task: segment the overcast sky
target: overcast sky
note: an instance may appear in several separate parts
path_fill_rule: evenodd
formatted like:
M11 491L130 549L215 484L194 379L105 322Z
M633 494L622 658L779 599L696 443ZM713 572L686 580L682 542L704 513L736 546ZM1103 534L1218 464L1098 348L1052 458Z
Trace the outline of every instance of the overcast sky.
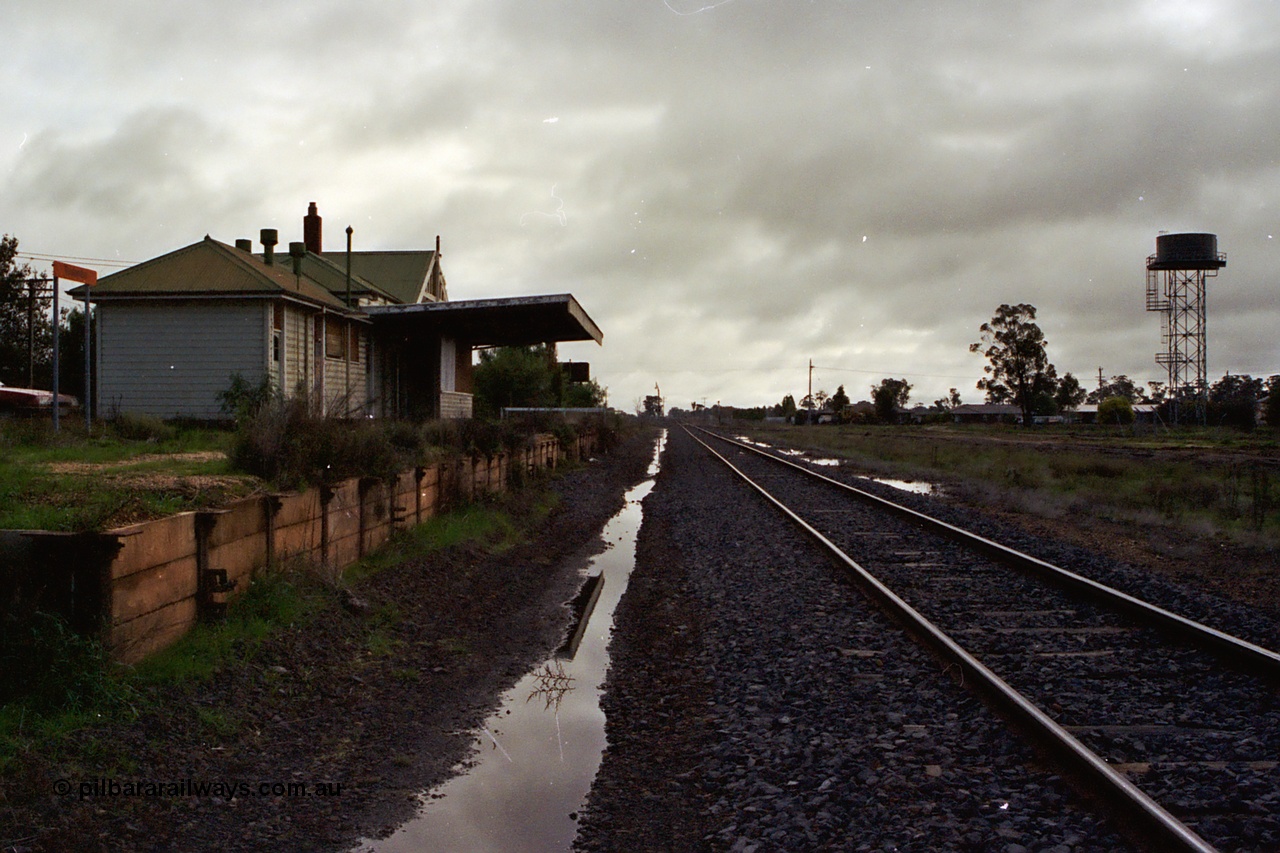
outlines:
M0 10L5 40L0 148L0 230L16 236L24 253L138 262L210 236L229 243L275 226L282 242L299 239L308 202L317 201L331 249L351 224L357 250L431 248L438 233L452 299L572 292L605 333L605 345L563 344L561 357L588 361L615 406L629 410L659 382L670 407L701 401L754 406L804 394L810 357L816 390L844 385L855 401L885 375L909 379L913 402L931 402L952 387L974 403L983 360L966 349L1001 302L1034 304L1054 363L1093 388L1098 372L1162 380L1159 315L1143 311L1144 262L1161 231L1214 231L1229 264L1208 286L1208 373L1280 373L1280 162L1280 3L1180 0L919 3L822 0L459 0L455 2L233 2L6 0Z

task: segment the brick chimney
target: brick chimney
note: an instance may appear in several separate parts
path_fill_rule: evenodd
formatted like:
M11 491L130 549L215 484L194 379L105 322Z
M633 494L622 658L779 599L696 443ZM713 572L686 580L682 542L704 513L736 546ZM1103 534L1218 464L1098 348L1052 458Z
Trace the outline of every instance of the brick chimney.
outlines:
M322 220L317 211L317 206L316 202L310 202L308 212L303 221L305 250L315 254L320 254L322 250Z

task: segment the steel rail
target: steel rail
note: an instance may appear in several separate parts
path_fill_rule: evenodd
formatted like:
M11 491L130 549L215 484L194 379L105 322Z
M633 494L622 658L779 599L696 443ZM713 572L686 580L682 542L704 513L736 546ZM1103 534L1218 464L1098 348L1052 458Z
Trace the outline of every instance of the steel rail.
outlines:
M1230 663L1272 680L1280 681L1280 654L1253 643L1169 611L1116 589L930 516L880 497L753 446L699 427L706 434L794 469L851 493L857 497L974 549L996 560L1060 586L1083 593L1094 600L1138 616L1154 626L1179 636L1197 646L1214 652Z
M1063 762L1077 778L1086 780L1101 803L1120 819L1121 826L1132 831L1139 845L1163 851L1193 851L1197 853L1219 853L1216 849L1164 809L1013 688L798 515L685 426L685 432L788 517L850 572L857 584L939 656L960 668L964 685L973 687L1004 713L1013 719L1040 747Z

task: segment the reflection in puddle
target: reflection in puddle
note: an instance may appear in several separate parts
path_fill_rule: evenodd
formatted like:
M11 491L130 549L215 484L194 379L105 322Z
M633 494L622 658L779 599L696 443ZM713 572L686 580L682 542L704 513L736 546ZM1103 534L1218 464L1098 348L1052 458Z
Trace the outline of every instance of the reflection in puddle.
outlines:
M554 707L557 713L566 693L574 689L573 682L577 679L565 673L562 662L557 659L554 663L554 671L550 662L544 663L542 670L535 673L533 690L526 699L526 704L536 698L545 700L544 710L550 710Z
M869 478L874 482L912 493L928 495L939 494L942 490L933 483L880 478Z
M590 560L583 589L572 605L575 617L584 616L556 655L520 680L477 734L477 749L465 772L424 796L421 813L385 841L365 840L356 850L401 853L424 851L538 851L569 850L577 832L576 817L596 773L605 744L604 715L599 706L600 690L609 663L607 648L614 610L625 589L634 564L636 535L642 518L640 502L652 488L667 433L662 432L645 480L626 493L626 505L600 532L608 548Z

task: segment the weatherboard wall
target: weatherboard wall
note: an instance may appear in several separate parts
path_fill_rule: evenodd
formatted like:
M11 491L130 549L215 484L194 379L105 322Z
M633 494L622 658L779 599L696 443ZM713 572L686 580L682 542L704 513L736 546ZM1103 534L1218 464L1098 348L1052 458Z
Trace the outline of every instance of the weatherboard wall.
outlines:
M239 373L252 383L263 377L268 357L264 318L268 303L262 300L186 300L134 302L111 301L99 310L99 360L97 396L100 413L132 413L163 417L222 418L223 414L218 394L227 390L232 374Z

